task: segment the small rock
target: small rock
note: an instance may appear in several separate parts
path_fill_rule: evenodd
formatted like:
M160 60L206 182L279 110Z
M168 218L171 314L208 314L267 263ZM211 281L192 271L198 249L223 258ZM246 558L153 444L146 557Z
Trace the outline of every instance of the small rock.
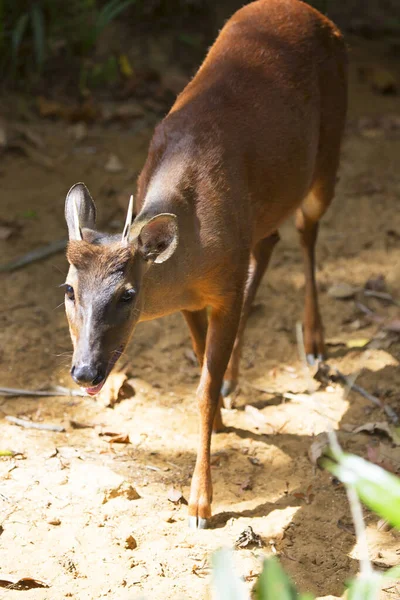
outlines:
M59 526L61 524L61 520L59 518L55 517L48 519L48 524L55 526Z
M80 142L87 137L88 133L88 129L85 123L83 122L78 122L70 127L69 130L68 130L71 136L75 141Z
M132 550L137 548L137 542L135 538L131 535L129 535L125 540L125 548L128 549Z
M121 161L116 154L111 154L108 159L104 167L106 171L112 173L116 173L121 172L124 168Z

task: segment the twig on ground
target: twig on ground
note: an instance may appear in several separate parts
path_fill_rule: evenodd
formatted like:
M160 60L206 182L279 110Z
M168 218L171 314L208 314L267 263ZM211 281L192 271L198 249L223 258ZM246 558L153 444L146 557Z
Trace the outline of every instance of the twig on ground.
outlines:
M13 271L37 261L62 251L66 248L67 240L63 239L61 240L53 241L30 252L18 258L7 263L0 264L0 272L8 272Z
M365 289L363 292L365 296L374 297L378 299L379 299L390 302L398 306L400 305L399 301L398 301L390 294L386 292L381 292L373 290Z
M399 422L399 418L393 408L387 404L383 402L377 397L371 394L366 390L357 384L353 382L336 368L335 367L335 371L337 375L339 382L343 383L350 388L348 389L358 393L378 407L383 409L390 420L397 426Z
M10 422L22 427L26 428L30 428L34 429L51 431L58 432L65 432L65 428L62 426L50 424L33 422L28 420L18 418L11 416L6 416L5 419Z
M86 393L79 390L75 390L66 388L60 386L56 386L53 390L32 390L13 388L4 387L0 387L0 396L8 396L12 397L17 396L51 397L58 396L85 397L88 395Z

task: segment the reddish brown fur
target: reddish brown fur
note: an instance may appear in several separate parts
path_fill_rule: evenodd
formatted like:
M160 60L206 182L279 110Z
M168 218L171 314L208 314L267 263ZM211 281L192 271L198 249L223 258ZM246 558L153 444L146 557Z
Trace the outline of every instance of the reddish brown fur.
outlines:
M127 265L132 257L132 251L131 247L117 243L106 245L97 245L84 241L69 241L67 249L67 258L70 264L74 265L79 270L86 271L90 270L93 277L106 277L124 269Z

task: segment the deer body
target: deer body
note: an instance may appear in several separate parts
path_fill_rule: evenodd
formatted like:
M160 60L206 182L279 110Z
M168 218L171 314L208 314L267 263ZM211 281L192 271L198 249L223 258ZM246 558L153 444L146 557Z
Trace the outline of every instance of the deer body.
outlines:
M278 237L277 229L286 218L295 212L305 264L306 288L304 331L306 350L311 359L325 353L315 285L314 248L319 220L332 200L346 111L346 54L341 35L329 20L299 0L259 0L242 8L228 21L195 77L180 95L168 115L156 129L138 185L135 220L131 226L130 217L121 240L94 231L94 204L83 185L74 186L67 197L66 212L71 242L67 253L71 266L67 284L67 309L74 346L74 378L93 392L101 386L137 323L181 310L190 328L193 345L202 370L198 393L200 417L200 441L189 504L190 524L199 527L207 526L211 513L210 443L212 427L217 431L222 425L219 411L221 386L225 395L236 385L243 333L250 308ZM102 325L107 322L96 336L89 334L96 322ZM205 307L211 307L209 319ZM88 324L88 312L94 325Z

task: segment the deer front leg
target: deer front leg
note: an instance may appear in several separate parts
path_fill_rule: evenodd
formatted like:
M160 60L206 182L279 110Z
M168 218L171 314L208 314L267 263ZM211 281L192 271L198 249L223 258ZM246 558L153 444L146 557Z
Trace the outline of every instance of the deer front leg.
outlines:
M232 350L240 318L242 302L242 293L235 295L235 299L221 309L212 309L207 332L205 354L202 369L200 382L197 392L200 417L200 436L196 462L191 485L189 504L189 527L203 529L208 527L211 514L212 488L210 465L210 448L213 425L218 408L222 381Z
M204 359L208 322L207 309L203 309L198 311L182 311L184 317L189 328L192 341L193 348L198 360L200 368L202 368ZM215 414L213 426L213 432L216 433L223 431L224 427L222 419L221 410L223 405L222 396L220 395L217 409Z

